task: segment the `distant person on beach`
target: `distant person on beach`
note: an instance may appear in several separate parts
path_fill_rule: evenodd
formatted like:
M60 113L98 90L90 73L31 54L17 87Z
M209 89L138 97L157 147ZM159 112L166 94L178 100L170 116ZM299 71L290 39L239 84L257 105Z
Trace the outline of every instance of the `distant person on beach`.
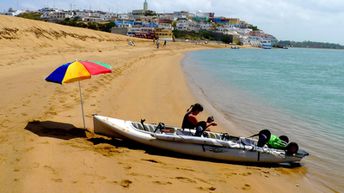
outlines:
M157 50L158 48L159 50L160 44L160 42L158 38L156 41Z
M126 40L128 41L128 45L131 46L135 46L135 45L134 41L130 40Z
M164 48L167 44L167 41L165 39L164 42L163 46Z
M198 121L196 116L201 112L203 111L203 107L201 104L197 103L195 104L190 106L190 107L187 111L187 113L185 114L183 119L182 126L183 129L187 128L192 129L196 129L195 136L203 136L201 135L205 132L203 131L208 131L208 127L218 125L214 122L214 118L212 116L208 117L207 121Z

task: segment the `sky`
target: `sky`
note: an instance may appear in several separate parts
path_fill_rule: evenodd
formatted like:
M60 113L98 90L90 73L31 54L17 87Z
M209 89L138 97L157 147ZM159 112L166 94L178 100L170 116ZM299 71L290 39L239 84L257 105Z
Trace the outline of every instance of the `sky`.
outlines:
M306 41L304 40L338 43L344 45L344 0L147 0L149 9L159 12L168 12L184 10L195 13L196 11L215 12L215 16L222 16L238 18L254 25L256 25L267 33L274 35L278 40L283 40ZM144 0L0 0L0 11L4 11L11 7L15 9L23 9L36 10L43 7L54 7L64 9L68 9L72 8L108 11L121 13L130 11L134 9L142 9Z

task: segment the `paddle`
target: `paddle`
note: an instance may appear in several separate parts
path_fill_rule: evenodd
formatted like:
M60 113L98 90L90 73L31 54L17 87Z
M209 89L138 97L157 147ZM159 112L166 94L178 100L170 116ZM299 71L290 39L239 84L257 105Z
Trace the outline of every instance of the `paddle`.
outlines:
M141 121L140 121L145 131L149 131L144 124L145 120L146 119L141 119Z

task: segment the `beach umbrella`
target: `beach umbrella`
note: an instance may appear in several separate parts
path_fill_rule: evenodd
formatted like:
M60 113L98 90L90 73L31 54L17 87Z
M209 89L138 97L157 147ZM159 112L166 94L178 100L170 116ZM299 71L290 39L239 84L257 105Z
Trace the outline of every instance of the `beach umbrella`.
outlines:
M84 113L82 95L80 81L86 79L90 79L92 75L96 75L100 74L111 73L111 66L107 64L101 62L95 61L83 61L75 60L75 61L61 65L56 69L45 79L46 81L60 84L76 82L77 81L79 85L80 98L82 114L82 117L84 129L86 129L84 115Z

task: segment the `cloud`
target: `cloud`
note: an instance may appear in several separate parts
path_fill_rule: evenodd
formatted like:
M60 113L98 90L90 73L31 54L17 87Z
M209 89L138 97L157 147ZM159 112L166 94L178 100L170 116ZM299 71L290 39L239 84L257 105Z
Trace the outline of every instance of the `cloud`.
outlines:
M344 40L342 35L344 32L344 20L344 1L338 0L306 0L302 1L296 0L291 0L287 1L283 0L257 0L253 1L245 0L231 0L230 4L225 0L217 0L214 8L217 14L225 15L233 17L238 17L256 25L263 30L276 36L280 39L288 39L301 41L305 40L333 42L338 42L344 45Z
M156 0L154 1L152 0L150 4L152 9L156 9L154 10L169 12L181 10L185 10L187 11L194 12L198 10L210 11L210 10L212 7L212 0L180 0L166 1L162 1Z

